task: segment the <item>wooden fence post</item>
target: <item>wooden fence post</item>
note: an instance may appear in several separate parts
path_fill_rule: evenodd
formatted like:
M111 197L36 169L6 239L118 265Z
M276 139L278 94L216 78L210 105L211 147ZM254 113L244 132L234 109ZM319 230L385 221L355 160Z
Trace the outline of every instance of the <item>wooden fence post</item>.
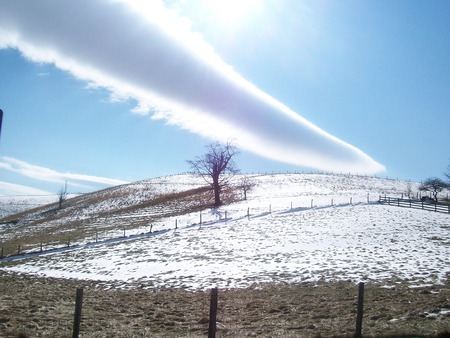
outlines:
M77 338L79 337L81 318L81 314L83 298L83 288L78 288L76 292L76 296L75 311L74 316L73 333L72 338Z
M17 255L20 255L21 246L19 244L18 246Z
M359 286L358 300L357 311L357 316L356 325L355 338L361 338L362 336L362 330L363 310L364 290L364 283L360 281Z
M208 338L215 338L216 336L216 323L217 315L218 295L218 289L214 287L211 291L210 313L209 323Z
M4 258L4 254L3 256L4 252L4 248L2 246L1 251L1 253L0 258Z

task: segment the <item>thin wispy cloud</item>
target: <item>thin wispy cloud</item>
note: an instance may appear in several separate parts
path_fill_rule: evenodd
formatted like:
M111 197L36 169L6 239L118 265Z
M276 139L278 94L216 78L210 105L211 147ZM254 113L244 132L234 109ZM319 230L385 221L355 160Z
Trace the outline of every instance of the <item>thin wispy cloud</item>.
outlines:
M188 21L178 17L164 6L162 1L87 0L27 1L4 0L0 4L0 48L16 48L27 58L33 61L50 63L93 85L109 89L113 98L134 98L137 102L134 113L147 114L208 138L220 141L235 140L240 148L277 161L323 170L365 173L374 173L384 170L383 166L355 147L323 131L243 78L227 65L199 35L191 32Z
M31 164L30 163L9 157L2 157L0 161L0 168L31 178L36 180L64 184L66 181L70 186L77 187L90 187L86 184L92 183L106 185L117 185L129 183L127 182L119 180L95 176L71 173L63 173L47 168Z
M0 181L0 196L7 196L22 195L26 196L35 195L45 195L50 194L50 193L44 190L34 188L27 186L20 185L2 181Z

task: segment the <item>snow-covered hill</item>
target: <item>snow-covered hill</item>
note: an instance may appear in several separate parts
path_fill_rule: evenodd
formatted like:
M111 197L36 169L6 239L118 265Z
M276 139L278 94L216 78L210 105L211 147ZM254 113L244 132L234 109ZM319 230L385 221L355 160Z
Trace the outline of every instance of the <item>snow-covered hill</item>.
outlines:
M70 222L95 227L96 231L107 225L109 238L117 239L95 244L91 235L77 242L78 246L57 252L1 263L2 269L49 276L102 280L116 285L150 287L163 285L195 289L213 287L244 287L254 283L269 282L283 282L292 283L321 280L388 281L392 283L397 279L408 280L412 285L442 282L450 270L450 215L377 204L379 195L399 196L417 192L418 184L379 178L359 176L315 174L275 174L271 175L248 175L254 184L246 200L216 208L184 213L196 194L183 198L182 208L178 197L162 206L144 203L154 198L204 186L202 178L190 175L179 175L139 182L91 194L89 204L81 199L72 204L74 211L48 221L42 220L32 231L43 231L58 224ZM127 229L126 238L119 238L125 225ZM7 232L2 227L0 233L3 237ZM17 223L24 230L28 225ZM180 208L177 212L170 212L174 208ZM155 210L160 213L155 218Z

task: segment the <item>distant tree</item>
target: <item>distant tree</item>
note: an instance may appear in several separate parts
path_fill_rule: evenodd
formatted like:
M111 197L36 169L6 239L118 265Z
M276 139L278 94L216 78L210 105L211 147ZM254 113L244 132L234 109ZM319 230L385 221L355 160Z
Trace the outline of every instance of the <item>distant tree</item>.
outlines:
M432 193L433 197L433 198L437 203L437 197L438 193L449 186L446 182L439 178L433 177L434 178L429 178L425 180L419 188L419 190L424 191L428 191Z
M62 187L58 194L59 198L59 209L63 208L62 207L63 202L67 199L67 194L68 196L67 189L67 182L66 180L65 185L63 188Z
M217 206L221 205L221 193L224 187L228 185L232 177L239 172L234 162L234 158L238 153L237 149L230 141L224 145L217 142L207 145L207 151L203 156L198 156L193 160L188 160L187 162L196 173L201 175L209 185L210 184L214 193L214 205Z
M412 192L412 183L409 179L406 183L406 191L408 198L411 198Z
M247 200L247 192L251 190L254 186L254 184L248 176L244 176L241 180L239 184L239 188L243 190L244 196L244 200Z

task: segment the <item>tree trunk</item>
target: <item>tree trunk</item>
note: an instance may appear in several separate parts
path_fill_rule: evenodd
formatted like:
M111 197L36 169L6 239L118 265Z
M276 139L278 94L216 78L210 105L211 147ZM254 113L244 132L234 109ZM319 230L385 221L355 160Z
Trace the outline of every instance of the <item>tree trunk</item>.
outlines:
M220 195L220 191L219 176L214 176L213 179L213 187L215 200L214 205L217 207L221 205Z

